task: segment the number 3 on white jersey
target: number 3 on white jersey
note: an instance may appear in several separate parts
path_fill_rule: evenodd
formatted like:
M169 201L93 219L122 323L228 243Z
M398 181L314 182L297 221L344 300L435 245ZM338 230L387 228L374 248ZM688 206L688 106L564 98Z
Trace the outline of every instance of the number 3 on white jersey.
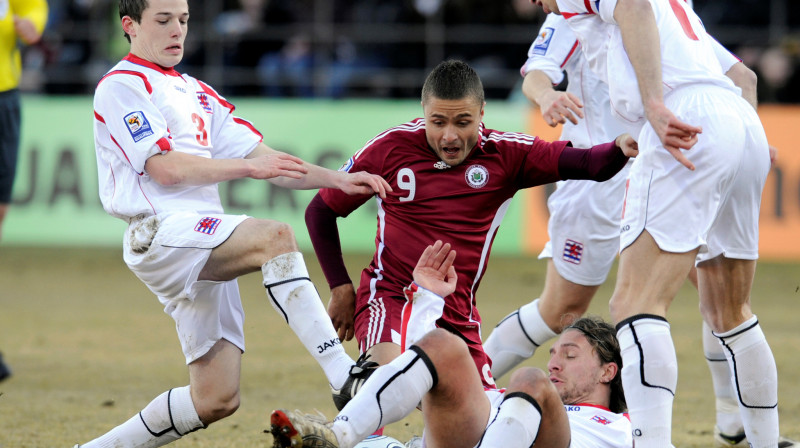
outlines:
M413 200L415 196L416 185L414 173L411 169L407 168L403 168L398 172L397 179L398 188L405 190L409 192L407 196L401 197L398 199L402 202L405 202Z

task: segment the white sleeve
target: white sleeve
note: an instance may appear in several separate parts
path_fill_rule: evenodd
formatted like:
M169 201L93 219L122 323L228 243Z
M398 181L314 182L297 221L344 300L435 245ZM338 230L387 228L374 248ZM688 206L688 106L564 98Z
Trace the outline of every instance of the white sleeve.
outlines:
M593 2L587 2L591 4L593 3L596 4L597 11L596 12L602 20L608 23L616 24L614 17L614 11L617 4L617 0L596 0Z
M528 51L528 57L521 70L522 77L534 70L542 71L554 84L559 84L564 78L564 67L577 50L578 42L574 34L562 16L550 13L538 33L537 38L531 45Z
M709 34L715 54L722 68L723 73L727 73L733 66L742 61L728 50L714 38Z
M403 308L401 315L401 350L404 351L409 347L418 341L426 334L436 328L436 321L442 317L445 302L443 298L432 292L414 283L404 289L404 294L407 301Z
M112 138L121 151L113 153L124 163L128 163L139 175L143 173L146 160L153 155L165 152L173 148L165 119L159 110L149 99L152 92L148 91L148 85L140 77L122 73L117 74L113 73L99 83L94 96L94 110L107 127Z

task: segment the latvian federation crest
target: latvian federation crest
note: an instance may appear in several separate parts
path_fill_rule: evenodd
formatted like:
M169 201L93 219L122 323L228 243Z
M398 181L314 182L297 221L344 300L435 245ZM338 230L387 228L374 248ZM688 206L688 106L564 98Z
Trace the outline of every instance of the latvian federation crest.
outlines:
M465 175L466 181L471 187L476 188L481 188L488 183L489 174L486 168L481 165L471 165L466 171Z

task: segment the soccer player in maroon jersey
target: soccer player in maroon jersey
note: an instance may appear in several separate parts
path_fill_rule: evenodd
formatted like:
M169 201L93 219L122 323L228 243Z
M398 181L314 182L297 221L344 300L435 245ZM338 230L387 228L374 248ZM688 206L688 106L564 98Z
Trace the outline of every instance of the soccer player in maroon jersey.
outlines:
M400 314L405 300L403 293L419 255L431 240L441 240L452 245L459 255L458 270L460 274L454 293L446 297L443 317L437 322L438 326L458 335L466 342L485 385L493 387L490 360L482 350L480 328L481 320L476 304L476 292L486 269L492 242L512 198L518 190L565 179L588 179L603 181L616 174L637 151L636 142L627 134L622 134L614 141L585 149L573 148L569 142L547 142L525 134L492 130L483 126L484 91L479 77L469 65L460 61L447 61L438 65L428 76L422 89L422 104L424 116L385 131L371 140L349 160L342 171L363 171L382 176L394 190L384 198L376 198L378 210L377 219L376 252L370 265L363 270L358 291L354 288L342 259L336 218L349 215L374 195L345 196L332 189L321 189L306 209L306 221L313 244L332 292L328 311L341 340L349 340L356 336L360 351L379 364L386 364L400 354Z

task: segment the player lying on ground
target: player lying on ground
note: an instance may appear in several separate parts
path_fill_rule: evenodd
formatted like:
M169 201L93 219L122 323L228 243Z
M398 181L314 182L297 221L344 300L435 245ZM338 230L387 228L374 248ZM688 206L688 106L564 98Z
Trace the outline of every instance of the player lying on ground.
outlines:
M405 334L408 349L392 361L374 371L357 395L348 403L331 423L326 424L299 412L273 411L270 422L275 447L351 448L379 428L403 418L421 404L425 426L423 438L425 446L432 448L495 447L530 447L535 441L538 447L632 447L630 424L625 413L625 401L620 378L621 357L613 326L598 319L582 318L566 328L552 349L546 372L532 367L521 368L513 373L509 387L504 390L484 388L465 343L458 336L437 327L414 342L414 330L432 327L443 307L445 297L454 291L457 277L453 263L456 257L449 245L438 242L426 248L413 271L414 283L407 288L408 303L404 314L404 327L413 330Z

